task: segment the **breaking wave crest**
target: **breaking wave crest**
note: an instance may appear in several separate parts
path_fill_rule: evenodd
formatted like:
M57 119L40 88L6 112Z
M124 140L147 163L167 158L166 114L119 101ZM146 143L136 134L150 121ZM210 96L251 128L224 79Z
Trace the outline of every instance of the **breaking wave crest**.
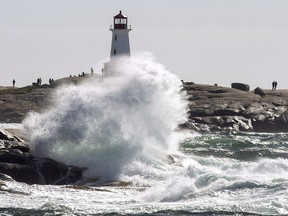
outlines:
M185 121L186 111L186 103L180 95L180 80L174 75L165 70L161 64L157 63L151 54L146 53L136 57L118 59L114 66L117 75L105 78L95 78L84 84L78 85L66 85L59 88L55 95L55 106L43 113L32 112L25 120L23 124L31 139L31 150L36 156L49 157L64 163L88 168L86 176L100 177L105 180L118 180L124 168L132 163L151 164L160 158L165 157L167 153L177 148L177 142L173 133L180 122Z

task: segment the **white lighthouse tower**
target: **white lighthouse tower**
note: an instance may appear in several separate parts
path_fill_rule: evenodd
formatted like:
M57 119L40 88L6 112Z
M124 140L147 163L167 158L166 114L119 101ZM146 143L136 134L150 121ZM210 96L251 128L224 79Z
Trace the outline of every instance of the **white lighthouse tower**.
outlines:
M113 25L110 26L110 30L112 31L112 39L110 55L110 61L104 64L103 74L104 76L108 76L113 75L114 71L115 71L114 68L116 63L117 57L126 56L130 56L129 32L132 30L130 24L128 27L128 18L122 14L121 10L115 17L114 15L114 20Z
M130 56L129 31L130 32L131 30L131 26L128 26L128 18L122 14L122 10L118 15L114 16L114 21L113 25L111 25L110 29L112 32L112 41L111 46L110 59L122 55Z

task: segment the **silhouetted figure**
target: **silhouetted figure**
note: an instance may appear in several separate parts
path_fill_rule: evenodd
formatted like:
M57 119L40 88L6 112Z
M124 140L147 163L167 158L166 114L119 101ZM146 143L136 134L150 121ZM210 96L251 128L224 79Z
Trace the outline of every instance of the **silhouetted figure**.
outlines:
M93 75L94 71L92 67L91 68L91 75Z
M83 73L82 71L82 77L86 76L85 75L84 71Z
M40 86L42 82L42 79L40 78L37 79L37 84Z
M272 84L272 90L276 90L277 89L277 85L278 85L277 81L273 81Z
M50 86L54 81L54 79L50 78L49 81Z
M12 82L13 86L14 88L15 86L15 84L16 82L14 78Z

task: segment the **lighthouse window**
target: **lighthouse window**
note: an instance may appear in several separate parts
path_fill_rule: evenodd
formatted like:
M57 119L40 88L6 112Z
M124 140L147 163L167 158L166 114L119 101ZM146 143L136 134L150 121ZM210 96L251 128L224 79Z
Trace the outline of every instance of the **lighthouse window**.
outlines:
M127 20L125 19L115 19L115 24L126 24L127 22Z
M117 35L115 35L115 41L117 41Z
M114 49L114 55L116 55L116 49Z

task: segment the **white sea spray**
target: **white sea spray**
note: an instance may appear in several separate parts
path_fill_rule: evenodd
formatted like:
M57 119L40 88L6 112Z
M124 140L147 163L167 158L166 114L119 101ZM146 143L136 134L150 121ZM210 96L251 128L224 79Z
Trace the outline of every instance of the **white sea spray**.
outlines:
M182 211L206 213L244 212L271 215L288 214L288 200L287 187L288 172L287 159L287 134L260 134L256 133L192 135L185 145L178 152L179 144L178 133L174 132L180 122L186 119L186 103L181 96L179 79L165 70L163 66L155 62L153 56L146 54L140 58L124 59L117 62L114 72L118 75L100 80L90 80L87 84L64 86L59 89L55 97L55 107L41 114L33 113L25 120L24 125L31 137L33 153L45 157L50 157L68 164L89 167L86 176L100 177L104 180L120 180L132 182L134 185L130 187L105 187L104 191L77 191L77 196L71 196L74 192L64 189L59 192L57 187L51 186L51 203L59 203L65 200L66 205L76 209L95 212L143 213L161 211ZM39 205L47 201L41 190L35 199L39 201ZM5 204L9 207L11 202L12 198ZM19 206L23 203L20 199Z
M177 77L166 70L161 64L157 63L152 55L147 52L137 57L118 59L114 66L114 76L94 80L81 85L66 85L58 89L55 96L55 106L43 113L31 113L25 120L23 124L31 140L31 152L38 156L52 158L65 163L88 168L86 176L99 177L106 180L118 180L124 169L132 163L154 164L160 159L165 158L170 151L177 149L177 142L173 133L180 123L186 119L186 103L180 93L181 82Z

